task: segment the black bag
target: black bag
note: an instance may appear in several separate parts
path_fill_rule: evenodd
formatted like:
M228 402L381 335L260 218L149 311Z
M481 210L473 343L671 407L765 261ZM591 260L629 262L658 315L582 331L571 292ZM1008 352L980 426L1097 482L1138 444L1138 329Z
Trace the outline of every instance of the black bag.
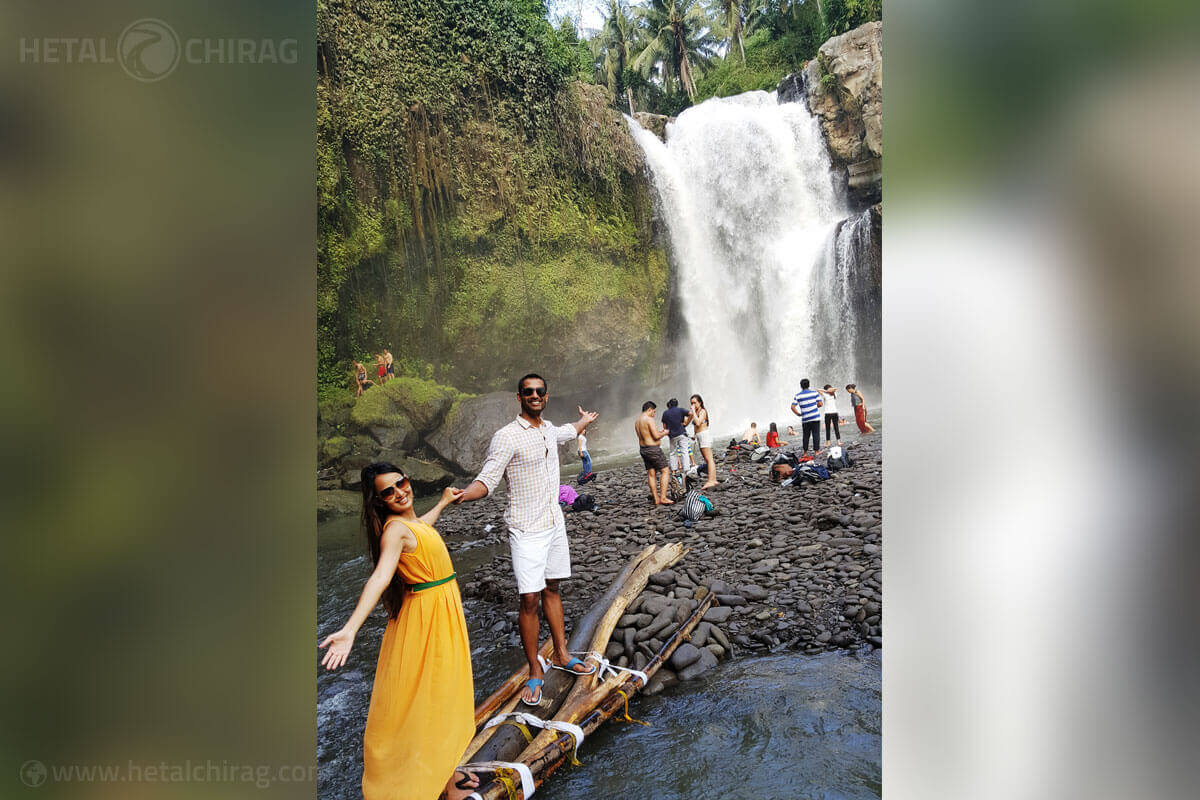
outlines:
M682 500L682 504L677 513L678 517L682 519L694 522L700 519L707 512L707 507L701 499L701 493L698 487L690 490Z
M831 456L827 458L826 469L831 472L850 467L855 464L849 453L849 451L843 448L839 457L835 458Z
M594 511L598 507L595 499L592 495L584 493L577 496L571 507L574 512L589 511Z

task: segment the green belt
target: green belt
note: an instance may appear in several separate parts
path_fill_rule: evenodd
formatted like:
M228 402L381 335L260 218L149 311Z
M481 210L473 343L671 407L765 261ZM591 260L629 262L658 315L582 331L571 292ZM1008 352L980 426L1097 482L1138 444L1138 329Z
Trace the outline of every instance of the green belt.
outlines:
M422 583L409 585L408 588L415 593L441 585L455 579L457 573L452 573L443 579Z

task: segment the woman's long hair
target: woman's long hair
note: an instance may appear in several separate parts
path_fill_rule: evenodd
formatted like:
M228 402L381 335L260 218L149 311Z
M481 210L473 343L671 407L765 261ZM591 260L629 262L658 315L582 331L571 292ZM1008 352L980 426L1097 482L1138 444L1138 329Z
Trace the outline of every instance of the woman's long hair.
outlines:
M769 428L769 432L773 432L777 434L778 432L777 426L775 422L771 422Z
M705 412L706 420L706 424L711 427L712 422L710 417L704 404L702 397L698 394L693 394L690 398L697 401L700 406Z
M378 565L381 556L383 527L390 513L375 488L375 479L378 475L392 473L404 474L399 468L387 462L377 462L364 467L361 472L361 486L363 499L362 524L366 535L368 547L374 564ZM381 599L389 617L394 618L399 614L405 589L405 585L398 571L392 577L390 584L384 591Z

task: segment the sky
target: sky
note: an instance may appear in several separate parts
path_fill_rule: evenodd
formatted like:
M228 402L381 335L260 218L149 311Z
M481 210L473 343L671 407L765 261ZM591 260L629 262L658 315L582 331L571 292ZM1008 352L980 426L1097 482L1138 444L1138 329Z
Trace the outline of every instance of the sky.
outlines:
M578 21L576 27L581 34L590 34L596 32L602 24L604 19L604 14L601 9L606 5L597 0L547 0L550 21L556 22L567 15Z

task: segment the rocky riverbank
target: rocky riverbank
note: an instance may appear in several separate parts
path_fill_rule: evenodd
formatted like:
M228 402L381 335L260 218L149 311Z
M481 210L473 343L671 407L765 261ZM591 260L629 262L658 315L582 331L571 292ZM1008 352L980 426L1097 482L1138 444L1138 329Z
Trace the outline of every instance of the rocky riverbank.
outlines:
M719 486L708 493L720 513L687 526L675 515L679 506L652 507L643 468L635 466L602 472L582 489L598 499L598 511L567 514L574 576L563 584L567 621L581 617L632 555L648 544L680 541L690 550L673 569L657 574L620 622L606 656L616 663L638 666L670 632L682 611L711 590L718 600L691 644L649 687L653 693L677 678L696 677L723 655L798 650L808 653L867 645L881 647L882 465L879 436L858 439L849 435L849 449L857 464L821 483L782 488L769 482L766 465L718 461ZM497 554L459 581L469 617L480 618L499 644L516 647L516 588L506 547L497 547ZM496 542L504 542L503 496L448 510L437 525L445 537L477 537L488 524Z

